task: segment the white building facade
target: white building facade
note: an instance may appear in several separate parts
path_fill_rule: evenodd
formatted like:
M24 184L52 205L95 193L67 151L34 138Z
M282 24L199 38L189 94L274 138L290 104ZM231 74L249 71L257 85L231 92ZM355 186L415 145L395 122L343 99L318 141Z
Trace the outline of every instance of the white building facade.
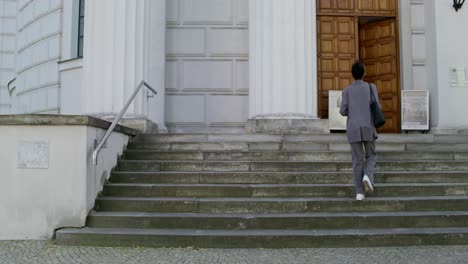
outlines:
M327 118L320 114L318 102L318 86L317 5L339 5L340 1L286 0L104 0L97 1L68 0L0 0L0 114L62 114L91 115L105 118L115 116L121 109L139 82L144 79L159 92L156 96L145 91L140 94L127 112L125 117L157 123L160 131L242 132L248 119L297 119L318 120ZM453 1L424 0L397 0L397 22L399 90L428 90L430 95L430 125L433 132L459 132L468 130L468 118L460 118L467 110L468 86L466 78L468 61L468 36L464 27L468 24L468 14L465 6L456 12L452 6ZM350 1L358 6L361 1Z

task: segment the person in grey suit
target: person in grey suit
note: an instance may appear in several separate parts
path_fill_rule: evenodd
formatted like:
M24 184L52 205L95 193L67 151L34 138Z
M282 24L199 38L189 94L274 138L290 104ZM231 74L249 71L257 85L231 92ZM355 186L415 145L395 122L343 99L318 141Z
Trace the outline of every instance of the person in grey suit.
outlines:
M374 176L374 169L376 162L375 140L377 139L377 133L373 123L370 106L371 102L371 90L372 88L377 102L379 102L377 89L375 85L370 85L366 82L362 80L365 73L365 67L361 62L357 62L352 65L352 74L355 81L343 90L342 95L342 101L340 107L340 114L347 117L347 138L351 146L353 167L354 180L356 191L356 200L364 200L365 196L365 191L369 193L373 192Z

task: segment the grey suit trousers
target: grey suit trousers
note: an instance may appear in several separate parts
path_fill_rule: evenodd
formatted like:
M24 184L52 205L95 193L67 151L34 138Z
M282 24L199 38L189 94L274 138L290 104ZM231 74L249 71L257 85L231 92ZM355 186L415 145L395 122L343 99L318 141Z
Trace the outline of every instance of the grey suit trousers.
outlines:
M355 185L357 194L365 194L365 190L362 181L364 175L368 176L372 184L374 184L374 170L376 162L377 156L375 150L375 141L364 141L360 142L350 143L351 147L352 155L353 168L354 180Z

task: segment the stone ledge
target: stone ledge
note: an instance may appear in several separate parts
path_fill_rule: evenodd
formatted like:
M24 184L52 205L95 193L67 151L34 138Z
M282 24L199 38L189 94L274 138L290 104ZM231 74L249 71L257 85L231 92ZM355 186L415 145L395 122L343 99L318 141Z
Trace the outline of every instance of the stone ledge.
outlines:
M84 115L54 115L32 114L27 114L25 115L0 115L0 125L12 125L49 126L90 126L105 129L109 128L112 122L90 116ZM139 133L137 130L120 125L117 125L113 131L135 136Z

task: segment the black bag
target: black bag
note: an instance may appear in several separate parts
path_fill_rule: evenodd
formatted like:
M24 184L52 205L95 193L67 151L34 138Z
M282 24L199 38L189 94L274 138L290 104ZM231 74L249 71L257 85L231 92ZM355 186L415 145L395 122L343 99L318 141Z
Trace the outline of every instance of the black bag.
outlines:
M371 94L371 103L370 105L372 117L375 128L379 128L383 126L385 123L385 118L383 112L381 108L376 100L375 96L372 89L371 85L369 82L369 86Z

